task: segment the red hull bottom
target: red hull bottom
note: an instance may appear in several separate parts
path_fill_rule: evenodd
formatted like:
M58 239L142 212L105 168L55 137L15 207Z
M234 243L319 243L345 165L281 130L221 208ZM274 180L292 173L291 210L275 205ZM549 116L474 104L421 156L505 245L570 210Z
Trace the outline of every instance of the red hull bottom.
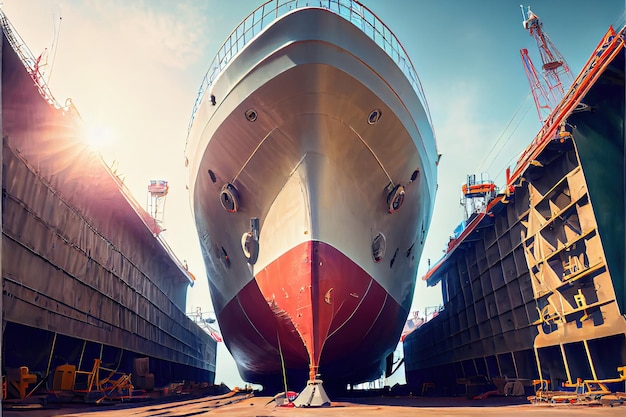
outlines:
M326 384L339 386L376 379L382 375L386 358L395 348L408 313L371 277L361 268L334 248L321 242L308 241L292 249L261 271L227 304L218 317L225 341L238 366L242 378L248 382L279 387L283 385L283 361L290 388L299 389L305 385L311 364L320 366L317 370Z

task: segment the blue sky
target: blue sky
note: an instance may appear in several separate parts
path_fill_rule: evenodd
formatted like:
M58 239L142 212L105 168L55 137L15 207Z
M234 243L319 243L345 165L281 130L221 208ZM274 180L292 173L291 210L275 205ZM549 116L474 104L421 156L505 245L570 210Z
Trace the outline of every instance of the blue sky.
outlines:
M263 1L184 0L175 2L164 0L2 0L4 11L35 56L48 48L48 65L44 67L52 91L60 103L71 97L87 124L96 130L101 141L96 145L107 162L116 161L117 170L140 203L146 201L149 179L169 179L170 190L165 209L165 237L180 259L185 259L199 280L188 294L188 310L212 311L195 228L191 217L186 186L188 180L183 154L189 117L201 80L215 53L232 30ZM540 127L518 50L527 47L537 67L540 59L534 41L523 28L519 0L362 0L364 4L392 30L404 46L419 74L430 109L441 158L435 212L419 269L414 310L440 303L439 287L427 289L420 279L427 269L427 259L438 260L455 226L463 219L460 188L467 174L487 171L499 186L503 184L505 167L514 165L518 153L530 142ZM624 0L536 0L529 5L544 23L544 28L576 75L610 25L624 22ZM218 362L218 380L233 386L241 383L222 345ZM493 147L498 158L483 161Z

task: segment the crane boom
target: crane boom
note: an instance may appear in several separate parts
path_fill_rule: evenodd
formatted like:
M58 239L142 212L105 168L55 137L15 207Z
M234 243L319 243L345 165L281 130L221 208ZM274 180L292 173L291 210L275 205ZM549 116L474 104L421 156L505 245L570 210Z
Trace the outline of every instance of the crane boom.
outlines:
M523 26L535 40L539 51L542 63L541 67L542 71L540 77L530 58L526 49L520 50L521 56L541 122L543 123L553 108L558 104L573 81L571 72L565 60L543 29L542 24L538 16L531 11L530 5L525 12L521 5L523 19Z

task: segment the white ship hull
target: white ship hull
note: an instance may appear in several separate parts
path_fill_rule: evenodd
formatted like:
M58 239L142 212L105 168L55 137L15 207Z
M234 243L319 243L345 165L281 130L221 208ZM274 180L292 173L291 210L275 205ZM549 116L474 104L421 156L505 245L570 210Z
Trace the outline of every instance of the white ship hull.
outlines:
M429 225L436 185L436 152L433 134L424 105L397 64L354 24L327 10L307 7L285 15L264 30L230 61L214 82L195 115L187 149L191 179L190 187L197 227L207 267L212 300L226 342L246 381L264 383L281 374L280 351L289 372L318 373L352 383L379 377L385 356L394 350L412 301L418 262ZM250 245L244 251L242 238L248 232ZM258 219L259 228L251 227L251 219ZM374 250L382 239L385 249Z

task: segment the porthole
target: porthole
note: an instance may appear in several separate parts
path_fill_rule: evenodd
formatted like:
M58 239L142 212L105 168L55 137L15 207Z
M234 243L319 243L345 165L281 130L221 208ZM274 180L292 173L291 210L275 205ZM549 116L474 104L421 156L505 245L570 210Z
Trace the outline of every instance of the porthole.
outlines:
M411 177L411 182L413 182L418 178L419 174L419 169L416 169L413 173Z
M382 233L378 233L374 238L372 242L372 254L374 262L379 263L383 258L385 253L386 247L386 238Z
M231 265L230 260L230 259L227 252L223 246L221 248L221 254L220 258L221 258L223 263L226 268L230 268Z
M380 120L382 113L379 109L374 109L370 114L368 118L368 124L372 125L376 124Z
M392 268L394 264L399 251L399 249L398 247L395 251L393 256L391 260L390 259L390 263L389 267Z
M209 175L212 182L215 183L216 181L216 177L213 171L209 169L208 172Z
M245 112L245 116L248 121L252 122L256 121L257 117L258 117L257 113L254 109L250 109Z

